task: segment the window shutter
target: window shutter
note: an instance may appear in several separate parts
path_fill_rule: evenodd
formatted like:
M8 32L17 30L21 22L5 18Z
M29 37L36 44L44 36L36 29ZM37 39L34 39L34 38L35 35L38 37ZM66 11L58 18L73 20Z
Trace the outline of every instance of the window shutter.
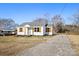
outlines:
M41 32L41 25L39 28L39 32Z
M49 32L51 32L51 28L49 28Z
M34 28L32 26L32 32L34 32Z

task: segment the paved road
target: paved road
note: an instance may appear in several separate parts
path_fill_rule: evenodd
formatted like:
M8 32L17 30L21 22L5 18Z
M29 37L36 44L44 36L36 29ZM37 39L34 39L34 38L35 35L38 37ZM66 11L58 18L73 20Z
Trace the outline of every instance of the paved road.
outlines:
M30 50L25 50L21 53L20 53L17 55L24 56L74 56L75 54L74 50L72 49L70 43L69 38L65 35L58 35L52 38L49 38L51 39L46 42L38 45L29 49Z

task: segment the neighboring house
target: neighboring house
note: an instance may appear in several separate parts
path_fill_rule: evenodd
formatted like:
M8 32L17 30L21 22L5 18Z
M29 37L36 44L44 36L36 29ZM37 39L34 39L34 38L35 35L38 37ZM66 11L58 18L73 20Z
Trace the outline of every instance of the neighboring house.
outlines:
M15 35L16 34L16 30L10 30L6 29L8 30L0 30L0 35Z
M52 35L53 34L53 30L52 25L49 25L47 21L48 20L42 19L44 20L40 19L37 19L39 20L36 20L32 22L28 22L24 23L17 27L17 35Z

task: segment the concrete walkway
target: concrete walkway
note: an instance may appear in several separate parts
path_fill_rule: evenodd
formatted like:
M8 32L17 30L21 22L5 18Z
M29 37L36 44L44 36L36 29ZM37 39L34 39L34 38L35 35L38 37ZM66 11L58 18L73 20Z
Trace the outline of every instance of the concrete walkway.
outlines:
M46 42L38 45L29 49L30 50L25 50L21 53L20 53L17 55L24 56L71 56L75 55L75 53L73 49L71 47L69 39L66 35L59 35L55 36L52 38L48 38L51 39Z

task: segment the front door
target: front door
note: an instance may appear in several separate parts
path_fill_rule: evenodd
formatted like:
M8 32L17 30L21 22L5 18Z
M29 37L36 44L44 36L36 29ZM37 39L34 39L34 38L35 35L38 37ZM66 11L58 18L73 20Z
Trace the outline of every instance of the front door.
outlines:
M27 30L27 35L31 35L31 28L28 27Z

